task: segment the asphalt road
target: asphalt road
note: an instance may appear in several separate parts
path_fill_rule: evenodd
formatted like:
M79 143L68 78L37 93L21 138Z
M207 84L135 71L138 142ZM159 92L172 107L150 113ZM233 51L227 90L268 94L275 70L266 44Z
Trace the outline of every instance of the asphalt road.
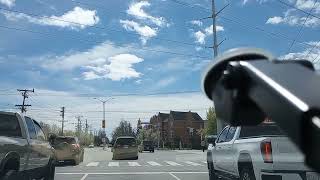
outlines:
M206 160L206 153L199 150L186 150L156 151L152 153L147 152L139 153L139 160L112 160L112 152L108 149L104 150L101 148L93 148L91 149L85 149L85 153L84 162L77 166L67 165L62 165L56 168L56 173L55 180L106 180L104 179L113 180L151 180L191 180L195 179L200 180L208 180L208 174Z

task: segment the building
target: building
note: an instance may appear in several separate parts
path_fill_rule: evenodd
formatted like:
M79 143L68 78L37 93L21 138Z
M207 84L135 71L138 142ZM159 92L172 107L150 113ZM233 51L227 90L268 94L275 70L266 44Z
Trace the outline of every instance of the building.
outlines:
M150 119L150 124L152 124L153 129L158 135L158 142L159 146L173 147L176 148L182 147L183 148L200 148L201 138L199 134L197 133L199 130L204 128L204 121L197 113L189 111L190 112L170 111L170 114L163 113L159 113Z

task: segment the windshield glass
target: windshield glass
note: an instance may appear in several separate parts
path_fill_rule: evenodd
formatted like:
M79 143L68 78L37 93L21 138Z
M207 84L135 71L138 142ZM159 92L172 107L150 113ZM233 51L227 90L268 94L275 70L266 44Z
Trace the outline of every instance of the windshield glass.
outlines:
M315 168L307 164L320 164L320 140L314 133L320 133L320 98L320 72L320 0L0 0L0 180L21 177L28 179L69 180L141 180L221 180L226 179L249 180L320 180ZM7 157L14 159L8 162ZM25 170L32 173L19 172ZM311 157L304 154L311 153Z

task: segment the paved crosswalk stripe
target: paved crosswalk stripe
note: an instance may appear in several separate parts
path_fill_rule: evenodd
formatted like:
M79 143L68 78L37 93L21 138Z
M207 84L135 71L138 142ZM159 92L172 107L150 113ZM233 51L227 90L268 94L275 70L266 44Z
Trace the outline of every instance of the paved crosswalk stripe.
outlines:
M187 161L184 163L194 166L202 166L200 164L189 161Z
M86 165L87 166L95 167L99 165L99 162L91 162Z
M137 162L128 162L129 166L142 166Z
M146 162L152 166L162 166L162 165L156 162L152 161L150 161Z
M109 162L108 166L119 166L119 162Z
M183 166L181 164L171 161L163 161L172 166Z

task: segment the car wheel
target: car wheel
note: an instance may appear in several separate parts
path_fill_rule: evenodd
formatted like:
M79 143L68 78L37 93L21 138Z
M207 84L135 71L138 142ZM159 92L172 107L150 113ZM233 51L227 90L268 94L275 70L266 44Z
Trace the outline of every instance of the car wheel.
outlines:
M75 158L74 161L74 165L79 165L81 160L81 156L80 158L79 156Z
M253 169L251 168L253 167L247 166L243 166L245 167L241 167L240 170L240 180L256 180Z
M55 164L53 160L50 160L50 161L47 166L44 172L45 173L44 176L44 180L54 180L55 172Z
M209 180L217 180L218 179L216 175L214 167L212 162L208 162L208 166L209 176Z

